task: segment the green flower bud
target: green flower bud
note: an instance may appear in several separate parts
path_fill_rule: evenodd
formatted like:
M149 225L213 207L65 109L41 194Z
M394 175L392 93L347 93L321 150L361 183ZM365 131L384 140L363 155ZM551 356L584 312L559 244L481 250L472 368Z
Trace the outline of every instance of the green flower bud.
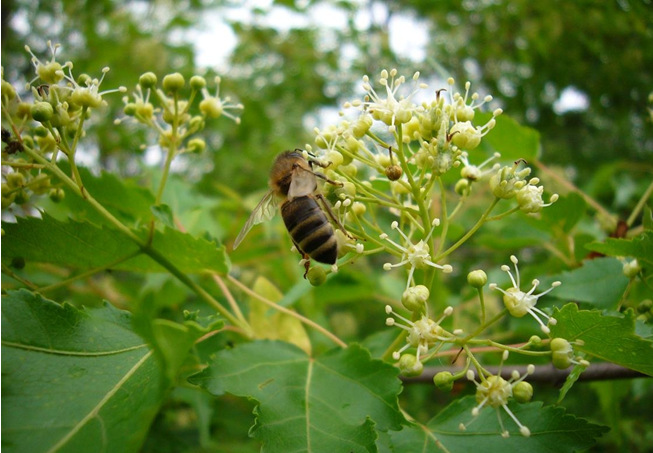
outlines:
M622 269L623 273L627 278L632 279L638 275L642 268L637 259L632 259L634 260L624 263Z
M139 85L144 89L153 88L156 86L157 82L157 76L152 72L146 72L139 77Z
M475 148L480 144L482 135L481 131L473 126L469 120L455 123L450 130L449 135L453 144L462 149L471 150Z
M488 279L487 275L484 271L479 269L480 270L475 270L470 272L467 276L467 280L470 285L475 288L482 288L486 284Z
M404 291L401 301L403 306L408 310L412 312L420 312L424 311L426 303L430 295L430 293L427 287L423 285L415 285L417 286L410 287Z
M52 188L49 193L49 197L54 203L58 203L62 201L65 197L65 191L61 188Z
M373 123L373 118L368 114L364 114L353 124L352 132L355 138L360 138L364 136L371 127Z
M219 98L212 97L208 97L201 101L199 105L200 111L206 116L210 118L217 118L221 116L224 112L224 108L222 103Z
M16 92L13 86L8 82L4 80L2 80L1 85L1 94L3 98L7 98L9 100L13 100L16 96Z
M28 103L24 102L20 102L17 107L16 114L20 119L27 119L31 118L31 111L32 105Z
M189 141L186 148L187 152L195 153L198 154L202 153L205 149L206 147L206 143L203 139L199 138L195 138L190 140Z
M23 189L21 189L17 191L15 196L14 201L16 204L21 205L26 204L30 199L30 195Z
M559 369L565 369L569 367L572 363L573 355L573 350L569 342L562 338L553 338L550 343L550 348L552 352L552 362L554 366Z
M35 102L32 106L30 111L33 119L37 121L42 123L50 121L54 113L52 105L47 102Z
M46 137L49 133L48 129L41 125L40 125L34 128L34 135L36 135L38 137Z
M343 156L340 152L332 150L326 153L326 160L331 163L330 168L334 169L338 167L343 164L344 158L343 160Z
M191 77L190 81L190 85L193 90L197 90L198 91L205 87L206 85L206 80L205 78L201 76L196 75Z
M162 83L163 90L167 93L173 93L177 92L183 88L185 83L185 80L182 74L178 73L169 74L164 77Z
M530 337L529 342L531 345L538 346L542 344L542 338L536 335L534 335Z
M513 396L516 401L520 403L525 403L531 401L533 394L533 388L531 384L525 381L521 381L516 384L513 388Z
M409 377L413 377L421 375L424 367L422 363L418 361L415 355L411 354L403 354L400 358L398 363L400 371L403 376Z
M650 312L653 307L653 301L650 299L646 299L639 303L637 307L637 311L640 313L644 314L645 313Z
M317 266L312 266L309 270L306 275L307 279L312 286L320 286L325 283L327 275L325 270L321 267Z
M17 172L13 172L6 175L7 185L10 189L14 189L22 187L25 185L25 176L21 173Z
M436 374L433 379L435 386L439 389L443 391L452 391L453 387L454 380L452 372L444 371Z
M463 178L459 180L458 180L456 184L454 189L457 194L463 196L469 195L470 191L470 183L468 179Z

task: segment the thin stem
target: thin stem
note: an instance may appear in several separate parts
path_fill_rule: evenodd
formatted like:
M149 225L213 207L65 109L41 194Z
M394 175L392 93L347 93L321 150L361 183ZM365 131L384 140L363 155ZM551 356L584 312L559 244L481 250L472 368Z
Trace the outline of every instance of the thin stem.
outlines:
M38 286L15 273L8 265L2 264L2 272L30 289L35 290Z
M264 303L272 308L295 318L318 331L327 337L339 346L343 348L347 348L347 344L323 327L311 320L268 299L260 295L252 290L230 275L227 275L228 280L233 284L250 296Z
M212 275L215 282L220 288L228 302L232 310L241 321L245 324L247 324L247 321L242 312L238 304L221 277L217 273L213 273Z
M485 222L487 218L498 202L499 202L500 198L495 198L474 226L462 237L453 245L433 259L436 262L445 257L454 251L470 238Z
M653 192L653 182L647 187L645 192L640 199L637 204L633 211L628 218L626 224L627 222L628 227L632 227L633 224L638 217L643 208Z
M35 289L38 293L44 293L67 285L75 281L82 279L111 268L116 266L121 263L141 254L141 250L137 250L106 265L94 268L69 278L47 286Z

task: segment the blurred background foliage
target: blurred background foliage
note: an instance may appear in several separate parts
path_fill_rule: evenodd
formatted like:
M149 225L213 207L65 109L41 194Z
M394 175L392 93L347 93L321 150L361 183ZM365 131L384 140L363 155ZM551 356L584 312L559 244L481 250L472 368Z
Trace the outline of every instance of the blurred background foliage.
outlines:
M354 93L359 94L362 74L375 78L381 69L395 67L408 77L418 69L432 88L443 87L449 74L461 82L469 79L480 95L494 94L493 106L541 133L541 161L600 202L611 213L626 218L650 181L653 173L653 127L651 123L653 80L653 5L650 0L569 1L487 0L301 1L218 1L6 0L2 2L2 64L7 81L31 80L33 71L23 45L28 44L38 56L47 60L46 40L61 43L63 59L75 61L75 73L98 75L104 65L112 68L102 88L123 85L133 89L142 73L153 70L159 77L178 70L188 78L194 74L222 76L221 91L245 105L240 126L223 120L207 125L204 135L209 151L200 156L183 156L174 168L179 177L169 182L165 200L193 234L211 234L229 244L265 189L270 163L278 152L312 143L312 128L336 123L338 107ZM368 297L378 302L401 294L401 281L370 270L379 263L358 263L337 275L329 289L303 298L309 290L288 250L290 244L281 228L265 226L250 235L268 238L252 247L244 247L231 257L245 282L251 266L281 287L290 303L347 340L366 337L369 325L381 325L383 316L355 302ZM156 421L144 451L195 451L198 443L206 448L215 432L230 432L229 442L221 442L221 451L245 451L253 446L241 428L251 421L252 404L229 397L217 407L206 396L178 388ZM112 119L122 117L122 104L115 94L103 120L95 118L84 145L88 166L143 180L155 179L160 162L153 138L131 124L115 125ZM629 387L610 384L580 386L576 397L565 402L582 417L603 410L595 419L614 428L603 440L605 448L647 445L636 415L642 400L651 391L640 382ZM99 279L111 279L112 290L124 294L144 291L164 310L189 297L176 282L150 275L138 283L116 274L98 277L95 288L78 290L83 294L107 283ZM491 240L476 239L481 249L461 251L461 257L480 265L490 263L496 269L501 264L489 259L499 248L512 249L526 230L534 235L537 228L523 220L512 225L516 235L497 242L503 232L496 232ZM431 404L441 407L443 401L426 401L433 397L433 386L409 386L401 398L421 401L425 419L432 415ZM468 297L452 289L464 287L464 274L451 276L453 284L435 293L450 304ZM530 258L543 258L531 271L535 274L557 260L535 251ZM595 226L584 224L575 240L596 238ZM328 293L329 309L322 311ZM217 294L211 282L203 283ZM203 343L208 352L214 345Z

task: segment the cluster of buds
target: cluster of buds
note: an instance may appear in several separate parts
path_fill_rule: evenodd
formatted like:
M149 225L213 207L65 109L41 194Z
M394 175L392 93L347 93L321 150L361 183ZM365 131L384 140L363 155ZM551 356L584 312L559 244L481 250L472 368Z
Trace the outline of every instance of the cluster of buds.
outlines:
M189 81L190 92L187 100L181 96L186 86L186 81L183 75L179 73L174 73L164 76L159 87L157 76L150 71L141 75L131 98L127 96L123 98L125 115L130 118L155 130L159 135L159 145L164 149L173 150L177 153L188 152L201 153L207 146L202 138L189 138L203 129L207 118L216 118L224 116L234 121L238 124L241 119L231 112L243 109L242 104L233 103L229 97L220 98L219 94L221 80L219 76L214 79L216 87L215 95L211 95L207 88L207 83L204 77L197 75L192 76ZM199 105L200 114L191 116L190 109L193 101L199 93L203 98Z

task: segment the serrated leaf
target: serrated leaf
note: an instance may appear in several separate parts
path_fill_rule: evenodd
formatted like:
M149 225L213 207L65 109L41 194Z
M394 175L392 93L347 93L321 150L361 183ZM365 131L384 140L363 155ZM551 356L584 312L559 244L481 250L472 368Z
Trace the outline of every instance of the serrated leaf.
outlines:
M653 265L653 231L646 231L631 239L624 239L608 238L603 242L595 242L586 245L586 248L606 255L615 256L629 256Z
M539 402L521 404L511 403L509 408L523 425L528 427L531 433L530 438L521 435L517 426L501 407L499 410L505 429L509 431L511 437L503 438L495 409L488 407L483 408L477 417L472 417L472 410L477 404L475 396L468 396L452 403L429 422L426 426L448 451L465 453L469 452L502 453L513 451L522 451L532 453L557 453L572 452L587 448L593 444L598 437L608 430L608 428L590 423L585 420L566 413L562 407L549 406L545 407ZM464 436L458 426L462 423L467 426Z
M5 233L2 251L2 262L8 264L16 257L21 257L28 262L52 263L84 270L108 266L117 269L142 272L162 272L166 270L149 257L141 254L122 262L117 262L138 253L139 248L135 243L116 230L105 227L99 227L90 223L73 221L61 222L45 214L41 219L33 217L19 218L17 223L1 223ZM224 273L228 272L229 264L224 246L218 247L213 243L201 238L195 238L183 232L167 228L163 231L155 231L152 246L185 273L196 273L208 270Z
M280 342L257 341L218 352L213 362L202 372L188 379L217 396L226 392L257 400L256 423L250 430L251 435L263 443L262 451L270 452L293 451L367 452L375 450L376 430L397 430L404 420L397 406L397 396L401 388L395 368L381 361L371 359L369 353L358 345L331 351L314 359L292 344Z
M397 453L404 452L419 453L436 452L440 451L445 452L449 451L439 442L437 437L426 426L416 424L405 425L401 431L389 431L388 434L391 440L391 451Z
M614 308L620 300L628 284L628 278L622 273L622 263L615 258L605 257L584 261L582 267L542 279L542 287L546 287L553 281L561 281L562 285L557 288L548 295L555 298L587 303L598 308Z
M556 325L549 324L551 331L551 336L564 338L571 342L577 340L583 341L574 345L574 350L581 351L601 359L653 376L653 342L643 339L635 334L635 316L631 309L623 314L609 315L603 315L599 310L581 310L574 304L567 304L561 309L555 311L554 316L557 321Z
M250 297L250 309L249 316L250 324L258 339L282 340L296 345L308 354L311 354L311 344L308 335L301 322L297 319L285 313L275 311L255 298ZM256 280L253 286L253 291L269 300L273 302L278 302L283 298L283 294L270 281L260 275Z
M60 305L25 290L19 290L2 297L2 436L3 452L84 451L106 451L137 452L160 405L165 392L162 372L151 350L130 328L130 315L107 304L99 309L79 310L69 305Z

